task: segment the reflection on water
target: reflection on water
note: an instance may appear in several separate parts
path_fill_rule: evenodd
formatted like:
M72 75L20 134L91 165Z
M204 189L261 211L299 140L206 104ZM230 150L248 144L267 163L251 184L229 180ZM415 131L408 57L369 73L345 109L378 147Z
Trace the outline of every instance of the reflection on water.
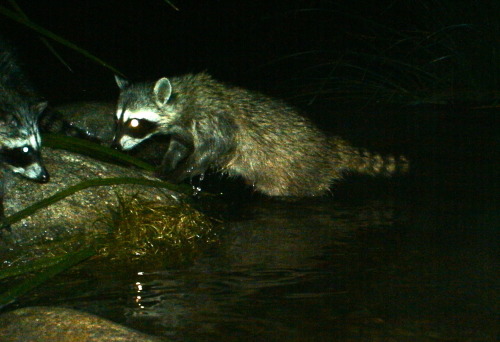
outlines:
M353 202L328 198L307 202L284 203L273 201L249 203L228 221L228 228L222 245L209 252L194 265L185 269L162 270L149 274L128 274L123 270L121 276L85 272L69 275L49 289L41 289L40 298L24 301L23 305L45 304L70 306L96 313L144 331L182 341L218 341L361 340L430 341L469 337L471 341L490 341L495 335L495 284L496 241L492 224L494 208L481 203L461 203L421 198L417 201L388 196L382 198Z
M498 247L497 230L500 212L497 199L498 175L489 140L477 139L475 145L459 133L448 145L428 140L419 132L422 138L413 157L416 174L395 183L381 185L352 183L335 192L331 197L298 202L284 202L265 200L242 201L219 213L225 217L227 228L221 245L209 251L188 268L163 270L147 274L130 274L130 270L115 270L111 275L107 269L82 270L64 276L22 301L21 305L63 305L95 313L143 331L181 341L496 341L498 310ZM479 149L479 157L471 159L472 152ZM460 141L460 153L452 153ZM430 160L424 156L434 154Z
M368 260L370 269L376 258L386 258L381 255L374 258L375 249L370 246L364 248L369 221L382 235L392 224L393 208L380 208L378 203L367 204L354 212L352 207L335 205L327 201L308 207L296 204L268 203L252 206L248 219L232 222L223 247L212 255L201 260L188 271L163 274L164 278L152 286L152 291L159 291L158 295L147 298L155 315L160 311L161 323L175 335L181 331L183 338L203 340L288 340L301 337L316 338L334 336L340 333L331 327L346 315L360 311L364 313L368 309L361 303L353 303L352 294L362 291L360 269Z

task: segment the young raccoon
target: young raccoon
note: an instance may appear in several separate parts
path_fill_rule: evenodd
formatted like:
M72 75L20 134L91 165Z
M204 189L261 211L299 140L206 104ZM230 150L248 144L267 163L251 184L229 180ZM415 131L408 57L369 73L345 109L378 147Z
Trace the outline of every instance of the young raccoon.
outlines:
M32 180L43 183L49 182L49 175L40 156L41 139L37 123L38 117L48 104L37 96L34 90L25 79L13 56L11 48L0 38L0 163L12 171Z
M312 196L324 194L335 180L341 179L344 172L354 171L372 175L394 173L400 163L393 156L387 159L356 149L340 138L336 137L329 138L293 108L283 102L254 92L220 83L206 73L170 78L162 78L155 82L132 84L116 75L116 82L121 90L117 106L114 146L127 151L155 134L171 135L170 143L160 168L160 175L168 180L177 182L192 176L203 174L208 168L240 176L257 190L269 196Z

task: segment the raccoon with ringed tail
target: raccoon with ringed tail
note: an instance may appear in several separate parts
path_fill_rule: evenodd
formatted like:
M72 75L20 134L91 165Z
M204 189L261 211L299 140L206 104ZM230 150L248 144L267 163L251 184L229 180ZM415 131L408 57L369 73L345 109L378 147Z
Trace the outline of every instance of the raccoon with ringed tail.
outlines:
M118 76L114 76L120 89L116 115L115 133L113 147L125 150L131 149L154 135L170 135L170 144L163 158L159 171L160 176L171 182L179 182L190 177L203 174L209 168L235 176L239 176L261 193L271 196L316 196L326 193L335 181L340 180L345 172L357 172L371 175L392 174L408 165L405 159L387 158L355 148L339 137L329 137L292 107L281 101L261 94L219 82L206 73L198 73L169 78L161 78L155 82L131 83Z

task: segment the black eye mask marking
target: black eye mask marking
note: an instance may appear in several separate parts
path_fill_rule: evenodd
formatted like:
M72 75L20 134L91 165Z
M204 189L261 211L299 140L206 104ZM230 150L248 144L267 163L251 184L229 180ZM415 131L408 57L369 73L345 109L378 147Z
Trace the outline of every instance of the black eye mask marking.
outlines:
M11 148L4 149L0 151L0 159L4 162L12 166L25 168L34 163L38 159L37 156L38 152L33 149L32 147L28 146L24 146L16 148L9 149Z
M159 124L143 119L130 119L125 123L125 127L124 134L129 136L133 138L139 139L143 138L149 134L153 133L157 128Z

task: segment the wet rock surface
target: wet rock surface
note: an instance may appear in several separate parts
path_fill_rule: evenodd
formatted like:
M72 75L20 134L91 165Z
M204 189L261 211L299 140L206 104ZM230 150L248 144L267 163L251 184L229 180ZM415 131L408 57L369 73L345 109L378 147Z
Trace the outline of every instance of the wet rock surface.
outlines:
M0 316L0 341L5 342L23 341L44 342L113 342L117 341L130 342L156 342L160 340L145 334L140 333L108 320L91 314L67 308L49 307L28 307L9 312Z
M44 115L40 123L42 131L49 133L57 133L80 138L99 143L106 146L110 146L112 142L116 108L116 102L94 101L84 101L82 102L74 102L58 105L54 107ZM147 161L155 165L159 165L168 147L169 141L169 137L158 136L141 143L140 148L128 152L129 154Z
M51 133L60 133L72 136L83 138L102 143L104 145L110 145L113 138L113 126L116 104L112 102L105 102L90 101L86 102L77 102L64 104L56 106L46 113L41 120L40 125L43 131Z
M19 243L34 242L45 239L52 239L81 232L101 230L106 228L105 218L111 215L110 208L117 206L119 196L140 196L147 200L162 201L166 203L169 201L177 203L178 194L167 189L141 185L123 184L125 185L95 186L79 191L11 225L11 233L3 229L0 241L0 250L4 241ZM157 180L140 171L103 162L84 156L62 150L43 148L43 155L47 168L51 175L51 181L46 184L39 184L11 174L6 175L7 191L4 199L5 215L8 216L62 190L86 180L98 178L127 177L132 177L144 179Z

